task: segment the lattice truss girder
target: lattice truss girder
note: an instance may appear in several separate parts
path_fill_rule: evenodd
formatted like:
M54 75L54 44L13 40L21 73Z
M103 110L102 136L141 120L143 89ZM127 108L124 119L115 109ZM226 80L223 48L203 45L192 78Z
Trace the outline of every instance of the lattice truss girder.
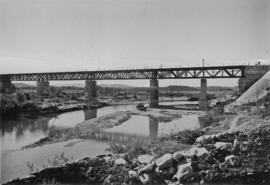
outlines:
M133 79L151 79L155 78L160 79L174 79L207 78L238 78L245 77L245 66L223 66L221 67L207 67L185 68L172 68L150 69L128 70L119 70L97 71L89 71L69 72L65 72L41 73L17 74L0 75L1 76L9 76L12 81L37 81L66 80L110 80Z

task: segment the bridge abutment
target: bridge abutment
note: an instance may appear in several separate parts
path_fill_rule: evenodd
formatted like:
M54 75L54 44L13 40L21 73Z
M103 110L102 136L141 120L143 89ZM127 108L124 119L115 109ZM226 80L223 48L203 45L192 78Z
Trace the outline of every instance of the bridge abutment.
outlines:
M244 78L240 78L238 83L239 85L239 93L242 94L250 87L259 79L266 73L270 70L270 66L268 65L260 65L256 66L246 66L245 75L245 77Z
M199 110L200 110L204 111L208 109L208 105L207 92L207 81L204 77L202 80L201 78L201 87L200 91L199 106Z
M97 84L95 80L86 80L85 83L85 99L87 103L89 103L96 102L97 100L97 90L96 85L97 87L96 83Z
M49 96L50 92L49 87L50 89L49 81L45 80L38 80L36 83L36 88L37 88L36 90L37 96L42 97L44 97Z
M150 82L150 94L149 103L149 107L154 108L154 107L158 107L159 103L159 91L158 86L159 88L158 81L157 79L151 79Z
M14 92L15 92L15 86L13 85L9 76L0 76L0 93L3 93L10 94Z

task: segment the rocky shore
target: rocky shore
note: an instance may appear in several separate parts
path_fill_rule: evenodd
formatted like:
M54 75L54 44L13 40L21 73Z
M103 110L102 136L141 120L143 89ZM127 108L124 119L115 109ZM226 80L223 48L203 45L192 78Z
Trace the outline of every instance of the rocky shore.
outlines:
M166 153L160 156L154 156L148 153L140 147L134 148L127 153L119 154L100 155L94 158L85 158L61 167L51 168L47 168L24 179L19 179L6 183L7 185L18 184L42 183L45 179L48 182L52 181L61 182L75 182L109 184L179 184L194 183L223 182L258 183L270 183L270 163L269 159L270 147L270 123L268 123L248 131L225 132L211 135L204 135L197 138L194 144L187 149L174 152L175 153Z

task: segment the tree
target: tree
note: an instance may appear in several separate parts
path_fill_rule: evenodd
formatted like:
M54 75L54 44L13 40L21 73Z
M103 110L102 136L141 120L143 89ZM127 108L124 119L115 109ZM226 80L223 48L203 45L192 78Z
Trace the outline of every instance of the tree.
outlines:
M25 101L25 98L24 94L23 94L19 92L17 94L17 100L21 108L23 102Z

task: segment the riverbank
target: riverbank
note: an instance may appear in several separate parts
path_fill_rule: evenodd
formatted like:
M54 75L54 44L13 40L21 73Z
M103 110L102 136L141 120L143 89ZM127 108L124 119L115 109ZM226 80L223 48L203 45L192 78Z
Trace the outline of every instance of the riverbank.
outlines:
M223 109L216 107L207 113L201 115L201 119L207 122L203 130L184 131L159 138L153 141L140 137L132 142L126 143L111 143L109 149L111 154L92 158L86 158L81 160L86 166L80 164L79 161L56 168L49 168L39 173L35 173L31 178L15 182L39 182L39 179L44 179L49 181L55 179L59 182L64 182L66 175L71 176L84 183L90 183L119 184L133 182L140 184L148 183L167 184L174 184L190 182L240 182L245 183L247 178L249 182L261 183L269 181L268 177L269 165L268 157L270 140L269 136L270 128L270 117L265 108L261 108L258 113L253 107L245 108L236 108L237 111L228 113L221 112ZM98 118L93 122L82 122L80 129L71 134L84 133L83 137L87 138L91 138L89 131L99 125L100 131L107 127L100 126L104 121L109 126L116 125L123 115L136 115L140 114L148 117L155 116L156 119L168 116L175 110L149 109L148 112L140 111L122 111L117 118L110 120L114 114L109 115L97 123ZM82 170L78 176L74 176L73 166L78 171L77 167ZM160 168L160 161L170 161L166 165ZM145 163L141 161L142 157L152 160ZM175 158L178 154L183 157L179 161ZM123 176L120 175L119 168L124 169ZM51 170L59 175L50 175ZM184 116L179 113L182 111L177 111L179 116ZM134 180L122 180L130 178ZM68 182L73 182L70 178Z
M43 99L38 98L31 100L26 100L24 99L20 100L21 95L3 95L2 97L1 95L0 110L0 114L3 119L8 119L13 118L19 115L19 114L30 115L36 115L34 116L42 115L57 114L74 111L78 110L89 109L94 109L103 107L108 106L110 106L110 104L103 102L96 101L98 102L85 103L83 100L74 100L61 98Z
M269 183L269 175L270 165L268 160L268 156L270 147L270 124L266 124L253 129L249 131L244 131L226 132L213 135L206 135L198 137L193 145L184 147L181 150L164 154L160 156L154 156L148 151L138 147L133 149L126 153L118 154L101 155L94 158L85 158L69 164L59 167L54 167L45 169L40 172L32 174L30 177L19 180L15 180L6 184L21 184L38 183L55 181L58 182L76 182L108 184L162 184L197 183L224 182L229 183L238 182L243 184L248 183Z

